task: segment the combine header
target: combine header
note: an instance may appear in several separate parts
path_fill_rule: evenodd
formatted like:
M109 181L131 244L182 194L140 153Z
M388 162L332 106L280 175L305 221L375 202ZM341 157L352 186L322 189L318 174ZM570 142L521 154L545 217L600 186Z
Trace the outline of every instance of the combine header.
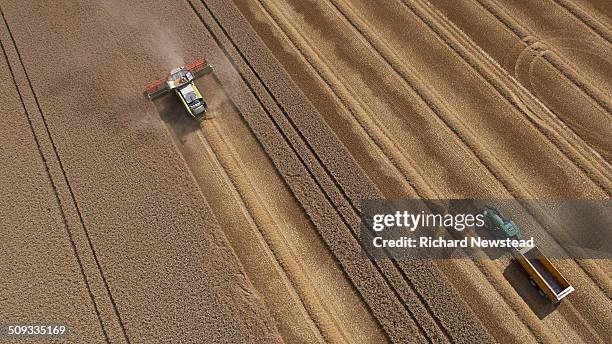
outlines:
M212 65L207 63L206 59L200 58L185 66L178 67L170 71L169 75L163 77L146 86L144 94L147 99L152 100L162 95L174 90L177 95L183 104L187 112L197 120L201 120L208 106L193 81L200 76L210 73L213 69Z

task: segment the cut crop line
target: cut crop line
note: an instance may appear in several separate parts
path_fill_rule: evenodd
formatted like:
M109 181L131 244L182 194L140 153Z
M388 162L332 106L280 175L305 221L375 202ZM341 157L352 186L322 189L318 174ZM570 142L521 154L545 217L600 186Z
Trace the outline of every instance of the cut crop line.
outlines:
M78 256L75 242L68 224L67 218L64 212L60 197L56 186L53 180L48 163L43 153L41 145L37 136L31 119L27 109L26 108L23 97L17 83L16 77L10 64L4 45L0 39L0 45L14 84L22 105L23 110L29 125L30 130L36 144L39 155L44 165L46 174L52 187L53 191L63 223L67 233L68 239L71 245L73 255L77 262L82 277L89 296L91 300L105 339L107 343L111 343L103 323L102 318L84 270L83 264Z
M612 44L612 34L610 29L604 24L599 21L595 16L591 15L577 4L572 3L572 1L566 0L550 0L564 9L578 19L587 26L593 31L599 35L608 42Z
M276 128L285 139L293 151L295 155L300 161L308 172L311 178L318 186L330 204L335 204L303 159L298 153L296 149L274 118L268 111L264 104L250 84L246 79L231 57L217 38L214 33L208 26L193 5L189 4L210 33L213 35L219 46L224 52L251 91L274 124ZM220 24L218 20L212 13L205 2L201 1L207 10L227 37L247 65L259 80L271 97L276 103L295 130L295 125L282 106L273 95L266 84L261 79L261 78L250 64L225 30ZM377 262L369 257L375 264L373 265L388 284L398 300L405 300L394 287L388 276L382 272L382 269ZM418 321L416 316L405 301L401 303L413 320L418 329L424 337L431 341L427 333ZM346 194L343 188L339 185L337 180L329 172L318 156L314 155L314 157L325 171L345 199L345 201L350 199ZM343 223L348 228L354 229L349 220L344 217L346 216L336 209ZM312 151L312 148L300 132L296 130L297 133L307 147ZM351 231L354 239L361 245L354 232L355 231ZM358 212L352 203L348 202L352 209L358 214ZM369 303L363 301L366 305Z
M284 235L280 231L275 221L252 184L245 175L239 178L234 173L244 171L236 153L223 137L221 130L214 121L211 125L213 133L217 136L214 140L219 142L223 147L217 147L218 150L225 150L229 158L220 158L220 154L215 150L215 146L203 135L202 131L198 131L197 135L203 144L209 147L213 157L221 168L225 179L229 181L238 198L241 205L245 210L254 226L258 231L260 239L268 251L276 260L288 285L298 297L301 306L315 324L320 337L331 343L331 337L340 336L343 342L349 342L337 323L333 324L340 333L334 334L328 333L327 326L321 322L327 321L320 318L312 307L318 307L306 301L309 297L306 293L311 294L315 301L327 316L332 315L314 290L305 290L299 285L309 285L304 280L305 272ZM273 229L277 234L277 239L271 238L263 228L267 226L260 220L254 207L259 207L264 217L273 224ZM256 205L246 199L253 197ZM253 193L249 198L245 193ZM293 273L288 273L293 269L297 271ZM235 167L229 166L233 164L237 165ZM242 183L247 185L241 187ZM286 248L285 253L282 248ZM282 241L276 243L273 241ZM241 183L240 179L244 179Z
M279 27L279 28L287 38L293 47L297 49L311 66L312 69L318 72L319 75L323 80L345 107L354 117L357 116L353 111L352 107L343 100L343 97L338 94L334 89L330 82L326 77L321 70L326 68L319 68L321 67L325 67L325 63L322 60L320 56L316 57L323 66L315 66L313 61L303 52L301 48L297 47L295 42L292 41L287 35L283 28ZM404 175L405 182L411 185L412 184L407 176L401 172L401 167L397 166L397 163L383 151L383 155L396 170L402 175ZM420 195L419 192L419 188L415 188L415 191L420 198L436 198L436 193L434 191L426 192L426 196ZM488 279L493 279L487 272L483 271ZM376 140L369 138L376 144L377 144ZM529 328L531 332L534 329ZM349 97L354 98L353 96L349 95ZM423 178L419 174L419 178ZM356 119L359 124L360 121ZM317 52L312 52L315 54ZM357 102L359 100L354 100ZM512 310L516 312L513 308Z
M529 121L537 131L541 133L565 156L601 189L610 194L609 180L601 169L606 170L610 167L607 161L594 161L592 157L595 150L572 130L568 133L572 138L572 132L579 141L574 144L560 136L543 129L541 124L532 118L528 112L534 109L524 109L517 101L513 95L511 90L507 90L505 86L497 79L492 71L479 65L478 60L495 71L497 66L488 55L480 50L473 41L467 37L462 36L467 46L462 45L457 37L452 37L441 28L433 20L429 20L425 17L433 15L424 13L413 4L404 0L400 0L402 5L412 12L416 16L451 49L469 65L476 72L488 82L500 95ZM532 101L543 111L551 115L569 129L569 127L536 98L532 97ZM522 93L532 96L519 82L517 82L506 73L500 73L504 76L508 77ZM583 153L575 151L579 145L586 145L587 152ZM448 21L450 28L446 31L462 33ZM479 58L475 53L469 51L468 46L484 55ZM595 170L588 170L592 168L590 163L596 164ZM421 8L430 8L427 4L421 4ZM433 8L429 10L441 17ZM595 160L600 160L595 154ZM444 22L445 17L439 20Z
M602 94L598 91L593 89L586 83L582 81L578 73L558 54L549 49L551 53L542 56L551 66L557 70L574 85L577 89L581 91L591 98L594 102L609 114L612 113L612 107L609 103L606 96ZM477 0L482 7L504 25L520 39L523 40L527 37L536 37L537 40L544 43L541 39L524 28L502 9L496 4L494 0Z
M504 171L508 174L513 185L516 185L516 188L510 188L505 184L500 176L502 174L493 174L516 199L515 191L519 193L519 198L528 199L534 199L533 195L522 187L521 184L516 181L511 172L504 168L501 164L503 172ZM592 266L581 260L575 261L586 273L593 281L603 282L606 280L601 277L602 274L595 265ZM537 221L551 236L556 243L559 244L557 236L552 234L550 230L550 225L547 225L548 221L537 215L538 211L529 207L525 207L529 214L534 217ZM432 24L424 18L421 15L415 8L412 12L420 18L423 22L429 26L431 30L437 34L440 38L450 46L452 39L445 37L443 33L439 32L440 28L434 28ZM581 168L586 175L605 192L609 195L610 193L608 185L602 185L598 180L594 180L589 173ZM598 283L594 283L604 294L610 297L609 283L604 287ZM451 46L460 56L464 56L457 50ZM574 249L564 248L574 253ZM581 167L581 163L575 162L578 167ZM491 160L494 162L497 160L493 156ZM516 105L518 110L522 112L522 109ZM466 49L460 45L459 45L460 49ZM484 73L477 69L481 75ZM511 97L506 99L511 102ZM561 148L557 146L557 148L564 152ZM500 92L504 97L505 95L501 91ZM604 165L609 166L605 161ZM407 5L406 1L402 0L406 5ZM463 57L467 62L467 57ZM489 168L488 164L484 166ZM607 178L604 182L608 182ZM422 5L426 7L427 9L427 5ZM475 69L478 65L476 63ZM487 78L484 74L483 77ZM469 55L469 53L464 54Z
M355 214L360 214L360 212L356 206L351 202L341 186L317 155L315 151L310 145L307 140L299 130L297 125L293 121L287 113L283 106L279 102L251 65L250 63L238 49L223 27L221 27L217 19L210 13L217 22L231 42L236 48L245 62L257 77L260 82L265 88L267 92L281 110L301 140L307 147L320 166L324 169L326 173L334 183L337 189L341 192L343 197L352 208ZM432 311L429 305L415 287L411 280L406 275L403 269L399 268L394 260L391 260L394 266L403 278L436 323L441 330L449 340L450 336L449 332ZM349 224L350 220L345 218L345 223L349 228L353 228L353 226ZM418 325L419 323L416 316L414 316L415 323ZM296 155L301 159L301 157L294 148ZM355 235L354 237L361 246L361 243ZM282 132L282 130L279 125L276 129ZM344 215L339 212L339 213L344 219ZM407 301L402 296L401 300ZM282 135L288 140L288 136ZM406 309L409 310L406 303L405 303ZM270 117L271 115L267 112L267 108L266 111ZM316 178L312 174L312 178ZM335 204L333 200L331 204ZM306 166L303 160L302 162Z
M81 213L75 196L62 163L56 146L52 138L46 119L42 110L41 106L26 69L18 47L3 12L0 7L0 13L16 51L20 64L32 93L46 131L46 133L53 149L57 161L73 202L80 222L85 234L95 262L104 284L119 324L127 343L130 343L122 320L113 297L111 293L107 282L100 265L98 258ZM71 240L72 244L75 245L75 243Z
M334 91L334 87L330 83L330 82L325 75L321 74L326 68L325 64L317 66L315 66L311 63L313 63L304 51L295 44L292 40L288 38L289 42L302 54L307 61L311 64L312 68L318 72L320 77L323 79L345 106L350 113L354 116L357 121L369 135L371 134L367 128L363 127L364 125L357 117L352 106L348 104L343 100L346 97L340 96L337 92L339 91ZM420 188L416 188L410 181L409 177L402 171L403 169L395 163L393 158L389 157L387 154L383 153L386 159L390 161L392 166L394 166L404 177L406 182L412 186L419 197L424 198L428 198L418 193ZM410 279L405 273L404 267L397 270L401 271L404 278L410 283ZM287 38L289 34L277 23L278 28L282 31ZM381 150L380 143L378 142L370 136L370 138ZM424 306L431 312L432 312L429 304L424 302ZM267 12L268 16L273 16L267 9L263 9ZM321 60L320 55L314 58ZM354 97L348 94L348 97L354 98ZM317 55L317 53L313 51L313 54ZM419 175L418 179L423 179ZM427 194L432 195L432 191ZM437 318L437 315L431 315ZM308 44L306 41L304 44ZM355 102L359 103L358 101Z
M392 51L391 59L378 48L371 40L367 32L357 26L354 22L355 18L350 18L343 12L332 2L332 4L363 37L372 47L391 67L421 98L432 110L449 128L465 144L470 148L476 157L514 198L519 199L528 199L533 198L531 194L522 188L512 173L497 162L495 165L500 165L502 170L509 176L509 181L502 177L497 168L493 168L490 163L485 162L485 160L495 163L498 160L491 153L486 146L480 145L477 141L468 139L475 136L468 127L466 127L458 118L456 125L460 128L458 129L446 121L454 119L451 114L448 120L443 115L444 111L449 112L444 105L436 104L440 102L439 98L433 95L427 96L428 90L419 90L416 86L417 84L411 82L404 73L399 70L391 60L401 61L401 59L394 58ZM549 226L545 225L540 217L535 214L536 211L530 207L525 207L525 210L544 228L545 228L554 241L561 247L557 236L551 233ZM592 276L598 272L593 270L588 266L585 266L583 262L579 261L577 263L587 274L593 281L599 281L602 279ZM427 21L423 18L421 14L409 7L409 9L423 21L435 33L446 42L448 41ZM608 295L607 287L605 290L600 284L594 283L604 294ZM461 132L467 132L467 137L461 134ZM399 62L400 66L404 66L403 62ZM457 53L458 51L451 47ZM483 158L480 154L484 154Z

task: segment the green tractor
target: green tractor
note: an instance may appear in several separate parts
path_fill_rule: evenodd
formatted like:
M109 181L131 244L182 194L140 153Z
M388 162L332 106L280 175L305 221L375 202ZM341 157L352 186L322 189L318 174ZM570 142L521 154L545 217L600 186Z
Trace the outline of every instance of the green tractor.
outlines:
M505 220L500 212L496 209L489 207L485 207L482 212L485 216L491 223L493 227L503 231L508 238L513 239L522 239L520 231L517 225L511 220Z

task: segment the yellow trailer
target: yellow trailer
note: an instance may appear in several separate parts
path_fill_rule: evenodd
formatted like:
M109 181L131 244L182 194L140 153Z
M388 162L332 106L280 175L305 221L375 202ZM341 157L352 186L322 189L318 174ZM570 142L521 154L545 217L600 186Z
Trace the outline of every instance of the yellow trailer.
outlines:
M514 250L515 257L520 264L529 275L529 282L538 289L539 293L554 303L558 303L565 297L574 291L574 289L567 280L554 266L551 262L536 246L532 247L526 247L518 250Z

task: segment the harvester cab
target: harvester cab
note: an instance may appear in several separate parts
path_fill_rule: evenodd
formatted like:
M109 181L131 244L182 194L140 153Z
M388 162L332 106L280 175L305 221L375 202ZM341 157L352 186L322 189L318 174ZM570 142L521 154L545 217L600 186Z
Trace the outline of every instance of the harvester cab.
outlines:
M173 90L179 98L185 109L192 117L198 120L202 120L208 106L194 82L195 79L213 71L212 65L207 63L205 59L200 58L188 65L175 68L167 75L147 85L144 94L147 99L153 100Z

